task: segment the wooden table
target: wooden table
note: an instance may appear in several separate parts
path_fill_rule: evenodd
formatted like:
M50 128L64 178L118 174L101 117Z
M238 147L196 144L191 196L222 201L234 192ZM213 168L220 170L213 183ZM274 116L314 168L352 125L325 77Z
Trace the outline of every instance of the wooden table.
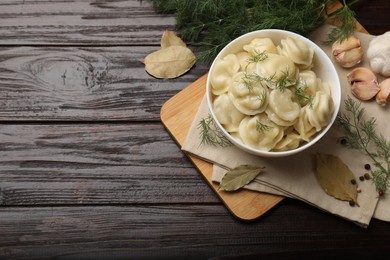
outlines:
M373 220L367 230L296 200L286 199L255 222L247 223L235 219L228 211L173 140L160 122L160 109L166 101L207 72L207 66L198 65L184 76L174 80L159 80L147 75L141 62L148 53L157 49L163 29L173 29L175 19L171 16L157 15L147 1L95 0L1 0L0 8L0 259L49 258L74 259L105 259L194 258L205 259L224 256L248 255L253 257L314 256L318 255L332 256L347 252L351 256L378 256L384 252L390 253L390 223ZM390 30L389 7L386 0L363 1L355 10L359 21L371 34L378 35Z

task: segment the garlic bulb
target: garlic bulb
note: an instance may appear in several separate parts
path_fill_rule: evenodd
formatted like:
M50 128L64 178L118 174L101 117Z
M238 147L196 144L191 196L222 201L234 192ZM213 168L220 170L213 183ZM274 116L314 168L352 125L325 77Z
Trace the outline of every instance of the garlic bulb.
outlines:
M385 77L390 77L390 31L375 37L369 44L367 51L367 57L369 60L370 66L373 71Z

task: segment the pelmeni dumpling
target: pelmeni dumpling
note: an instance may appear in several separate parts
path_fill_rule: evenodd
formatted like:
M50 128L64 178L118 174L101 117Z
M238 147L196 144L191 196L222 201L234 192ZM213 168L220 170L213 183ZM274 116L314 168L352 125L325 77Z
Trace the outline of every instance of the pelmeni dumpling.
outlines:
M310 123L307 116L306 109L305 110L304 108L300 110L300 114L298 119L294 125L294 129L298 132L303 141L309 142L317 132L317 131Z
M289 57L291 60L302 68L308 68L312 67L312 63L314 54L314 50L308 46L307 45L306 43L295 38L288 37L286 38L281 40L281 46L280 53L285 56Z
M248 44L243 46L243 49L252 55L257 55L264 52L265 53L272 53L277 54L278 52L276 47L272 40L269 38L255 38Z
M318 78L319 86L318 90L321 91L322 91L331 96L331 89L328 83L329 82L323 81L322 80Z
M251 117L247 117L242 120L239 127L239 132L242 142L254 148L268 151L273 149L278 142L283 138L284 132L283 128L277 125L270 120L268 118L264 113Z
M232 77L239 71L240 65L237 56L234 54L229 54L223 58L216 61L213 69L210 76L211 89L213 94L219 95L227 91L228 88L232 81Z
M273 150L278 151L285 151L294 149L298 147L299 147L300 144L302 140L301 136L296 132L291 130L293 129L291 128L287 128L289 129L285 130L285 134L283 138L279 141L273 149ZM286 131L289 131L287 134Z
M244 71L248 73L250 73L255 72L256 68L256 64L254 62L250 62L251 57L253 57L247 52L243 51L236 54L240 65L240 71Z
M268 102L268 98L269 92L267 87L258 82L254 81L243 81L249 76L244 72L239 72L233 77L233 81L228 90L228 94L235 107L242 113L246 115L254 115L262 112L266 109Z
M307 118L309 122L316 130L317 131L319 131L329 123L331 119L333 111L334 111L334 105L333 100L331 96L322 91L318 91L315 96L314 98L311 106L306 106L305 109L307 114Z
M224 128L229 132L237 132L238 130L239 125L241 121L245 116L245 115L240 112L233 104L229 98L227 93L224 93L224 94L217 96L213 104L213 108L215 115Z
M266 112L270 120L277 124L281 126L290 126L294 124L297 119L298 119L301 107L298 103L294 101L294 93L289 89L287 88L283 90L276 89L272 90L269 96L268 106Z
M285 86L290 86L296 84L298 70L294 63L288 57L276 54L268 54L268 58L256 63L257 74L262 77L268 80L267 84L269 88L275 89L277 84L283 81Z

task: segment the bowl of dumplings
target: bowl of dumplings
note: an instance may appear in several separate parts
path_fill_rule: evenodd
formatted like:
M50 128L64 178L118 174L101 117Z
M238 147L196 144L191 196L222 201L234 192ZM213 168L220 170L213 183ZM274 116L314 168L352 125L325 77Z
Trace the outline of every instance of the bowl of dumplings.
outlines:
M230 142L242 150L255 155L266 157L276 157L287 156L298 153L313 145L321 139L331 127L335 120L340 107L341 97L341 89L338 74L331 60L321 48L309 39L293 32L275 29L268 29L251 32L241 36L231 42L221 50L211 65L206 84L206 96L210 113L217 126Z

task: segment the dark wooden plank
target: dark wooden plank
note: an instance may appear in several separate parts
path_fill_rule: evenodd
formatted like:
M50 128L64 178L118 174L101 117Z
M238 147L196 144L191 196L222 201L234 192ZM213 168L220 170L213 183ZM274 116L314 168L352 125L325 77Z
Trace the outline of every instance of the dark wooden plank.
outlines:
M49 0L1 0L0 5L0 45L68 45L72 44L81 45L155 45L159 44L162 32L166 29L173 29L175 22L173 15L157 15L148 1L132 0Z
M76 121L85 120L94 121L117 120L140 120L144 121L159 120L160 109L167 100L202 75L208 70L205 66L197 65L187 74L177 79L156 79L147 74L142 63L146 55L155 50L159 47L99 47L93 48L25 47L0 48L0 121L15 120L65 120Z
M120 124L108 125L104 124L84 125L0 125L0 206L18 205L104 204L157 203L194 203L198 202L213 203L219 201L197 171L176 145L162 126L157 124Z
M390 10L389 0L361 0L356 4L352 6L352 10L356 13L356 18L370 34L375 35L379 35L384 33L390 30L390 18L389 14Z
M341 219L296 201L285 200L282 206L272 211L256 223L240 223L230 216L222 205L137 205L122 207L107 206L103 207L71 207L17 208L9 207L0 209L0 256L7 256L11 259L24 258L44 259L48 258L83 259L158 259L182 259L186 257L201 259L207 259L214 256L258 253L266 254L294 252L304 256L304 253L344 251L363 252L372 248L381 253L385 250L389 251L387 238L390 231L390 226L386 223L374 220L367 231Z

